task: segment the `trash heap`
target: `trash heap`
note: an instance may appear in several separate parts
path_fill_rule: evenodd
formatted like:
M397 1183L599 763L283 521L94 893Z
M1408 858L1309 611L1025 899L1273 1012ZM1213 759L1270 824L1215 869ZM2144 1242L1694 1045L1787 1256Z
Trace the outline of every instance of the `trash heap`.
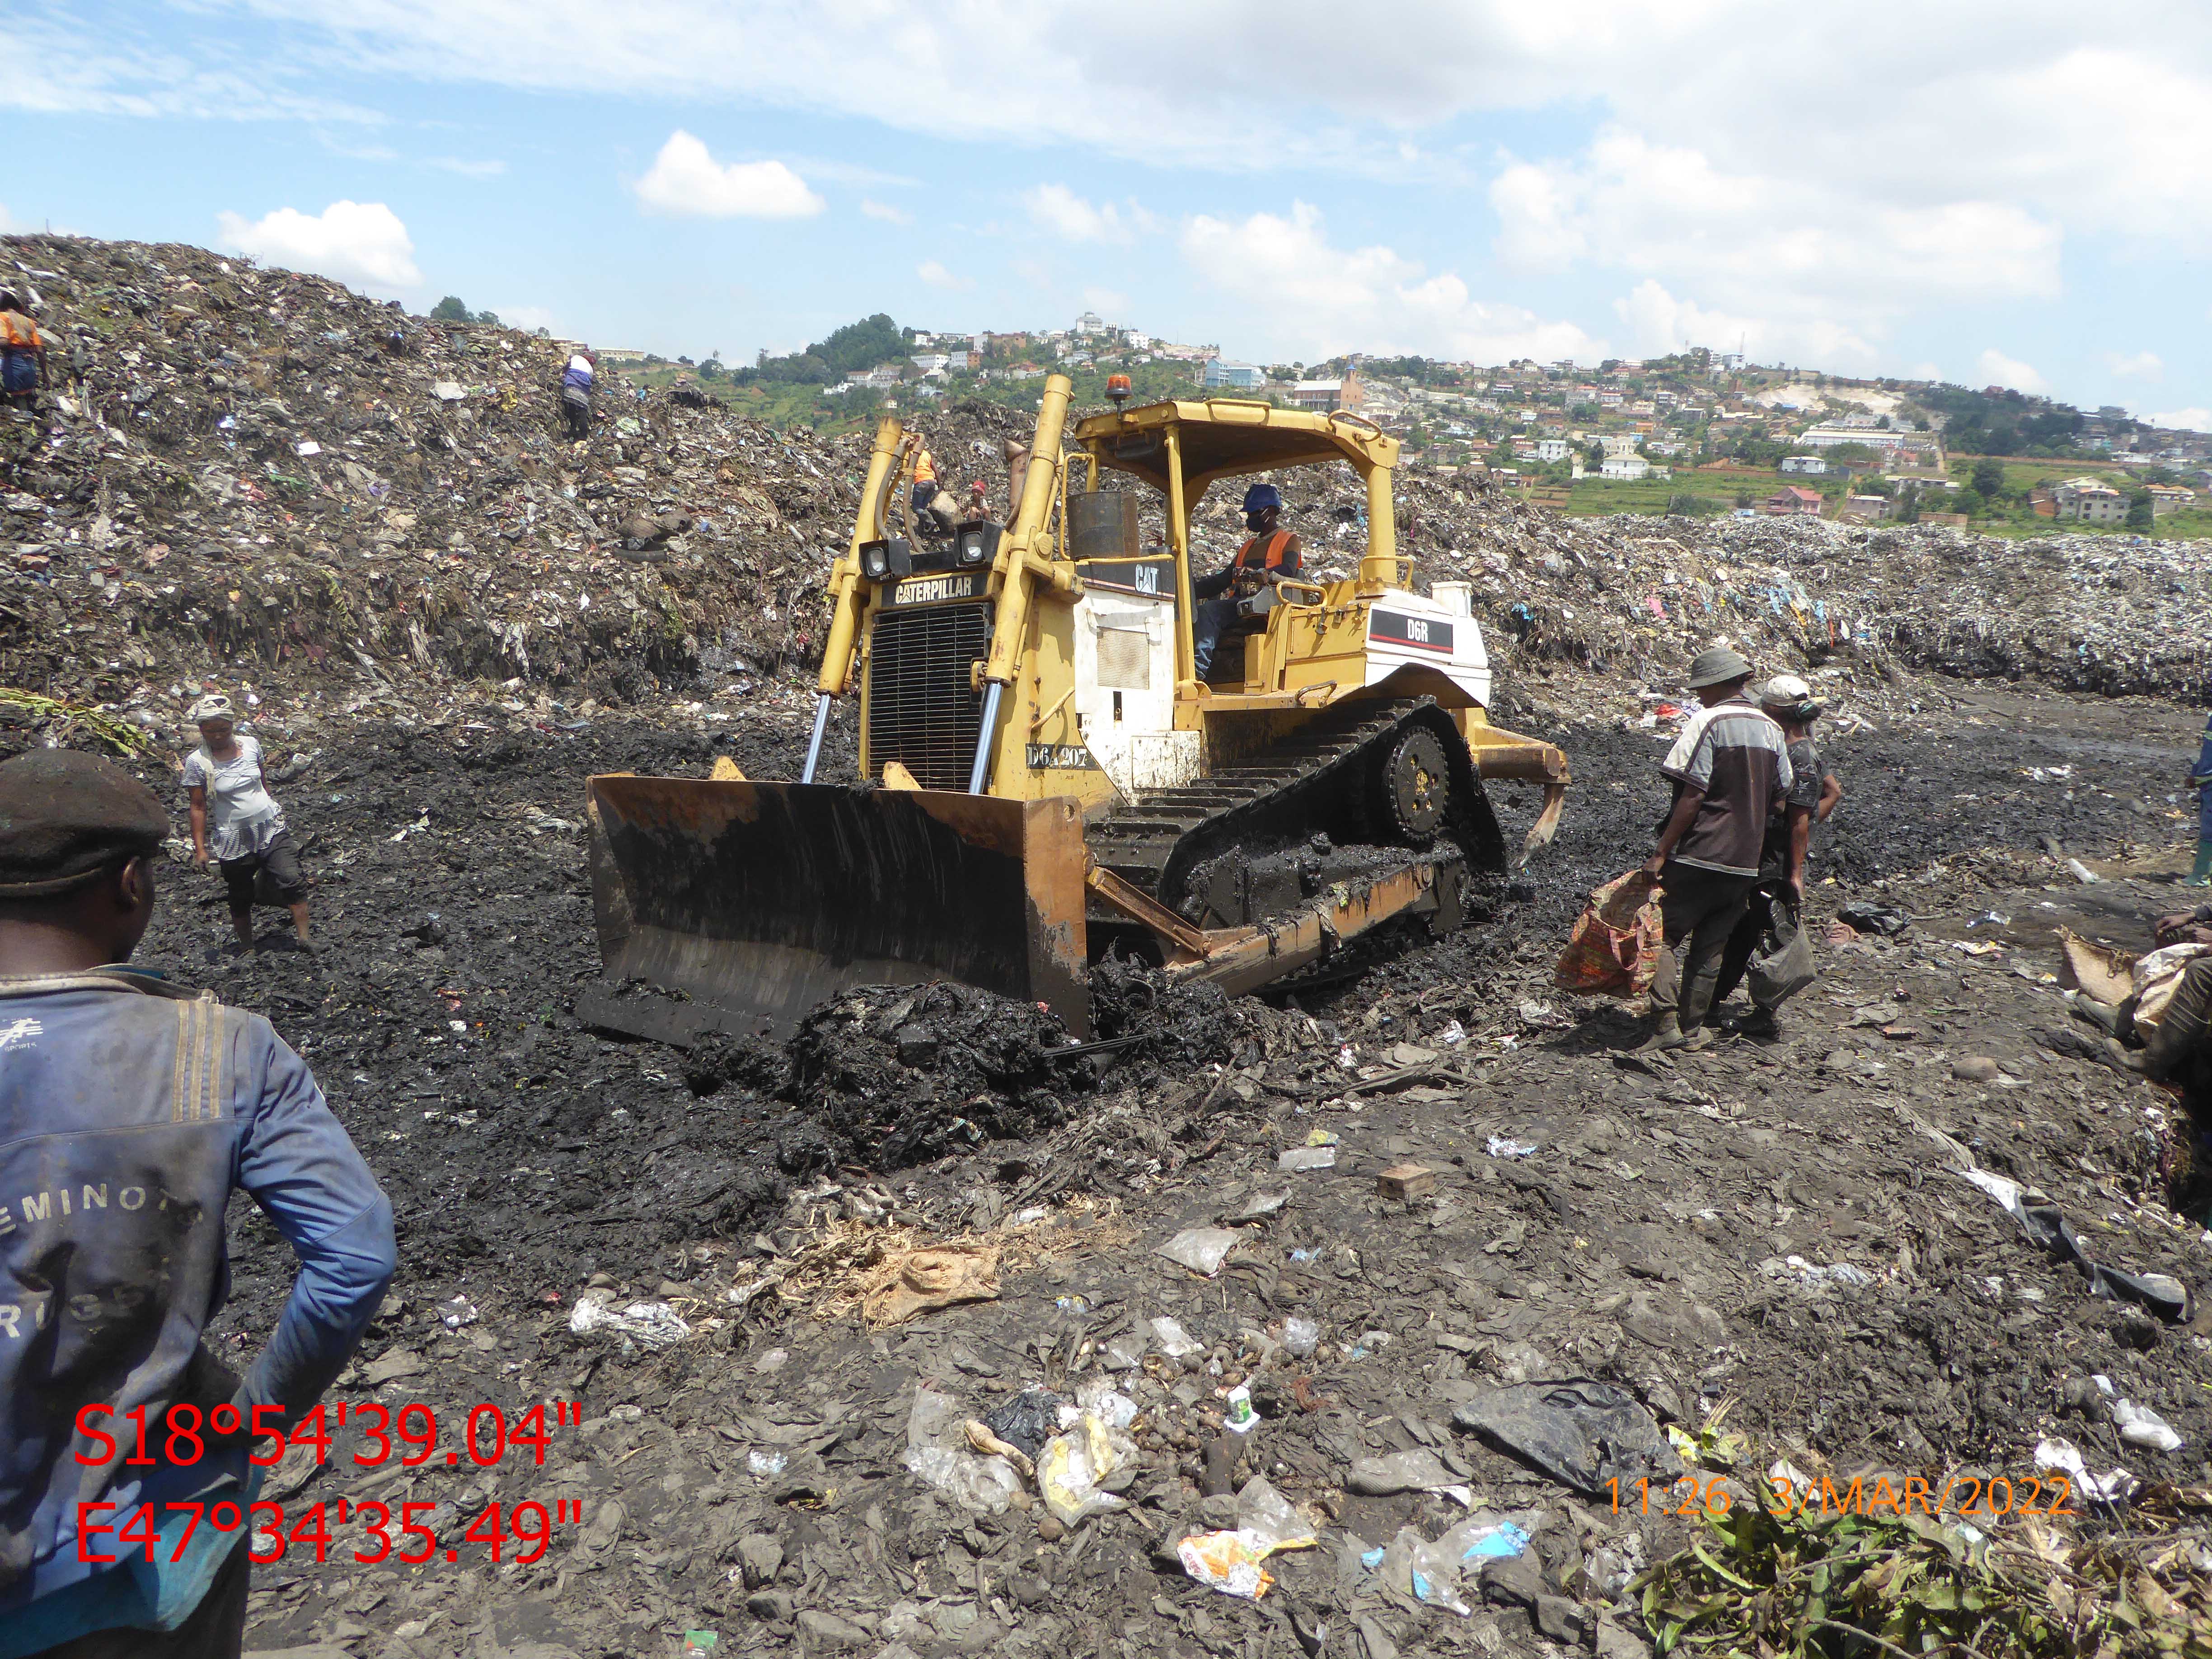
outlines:
M52 396L0 420L0 682L155 726L173 726L202 678L361 705L466 696L622 702L805 675L818 653L830 566L850 532L869 440L770 429L687 387L648 393L603 368L593 435L580 445L560 436L557 380L571 344L503 328L429 322L327 281L184 247L30 235L0 241L55 345ZM1717 635L1744 644L1763 666L1843 679L1875 698L1896 666L2201 701L2212 694L2212 580L2180 543L2076 535L2012 543L1935 526L1851 526L1790 518L1563 518L1529 505L1489 475L1406 471L1398 477L1398 526L1422 583L1466 580L1499 660L1666 688L1686 658ZM976 478L1005 501L1005 441L1030 436L1025 413L974 402L911 414L957 491ZM1289 474L1286 522L1306 539L1310 566L1348 573L1365 538L1364 491L1346 468ZM1194 549L1202 568L1227 562L1243 532L1231 489L1200 501Z
M645 394L603 367L592 436L582 444L560 438L556 387L570 345L507 329L431 323L316 276L262 269L191 248L41 236L3 239L12 281L28 286L50 338L52 396L0 422L0 499L7 548L0 574L0 680L83 703L144 704L149 684L203 675L372 691L477 681L623 700L722 672L774 673L816 651L829 565L849 533L866 447L778 434L693 393Z

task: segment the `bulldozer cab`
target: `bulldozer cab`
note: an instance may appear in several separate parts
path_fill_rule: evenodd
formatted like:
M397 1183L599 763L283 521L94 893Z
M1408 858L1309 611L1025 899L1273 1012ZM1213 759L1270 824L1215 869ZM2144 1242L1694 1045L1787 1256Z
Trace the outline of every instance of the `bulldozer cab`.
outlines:
M1176 602L1176 679L1187 698L1279 695L1326 683L1290 675L1286 645L1297 611L1317 613L1405 586L1410 562L1397 553L1390 483L1400 443L1360 416L1288 410L1250 399L1164 402L1086 419L1073 435L1089 465L1080 492L1071 484L1066 516L1067 550L1090 586L1147 581ZM1224 641L1203 691L1195 679L1193 637L1196 612L1192 563L1191 526L1213 483L1304 466L1327 466L1340 461L1348 464L1364 486L1367 538L1354 578L1325 582L1310 568L1256 596ZM1098 489L1100 471L1121 471L1152 487L1162 501L1166 547L1148 561L1135 546L1135 515L1125 503L1129 493Z

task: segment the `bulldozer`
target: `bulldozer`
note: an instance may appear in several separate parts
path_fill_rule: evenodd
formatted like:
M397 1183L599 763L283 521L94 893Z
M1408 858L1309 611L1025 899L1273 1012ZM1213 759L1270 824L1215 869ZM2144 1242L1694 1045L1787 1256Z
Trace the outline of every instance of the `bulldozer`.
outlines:
M1050 1007L1079 1040L1090 1036L1089 969L1110 951L1238 994L1303 974L1386 927L1448 933L1465 919L1473 882L1506 871L1509 854L1484 785L1503 780L1544 791L1522 860L1554 834L1571 774L1561 750L1489 723L1492 674L1465 582L1416 592L1395 534L1392 483L1400 443L1364 417L1224 398L1115 406L1068 427L1071 382L1055 374L1045 382L1030 446L1011 446L1007 517L919 525L900 508L917 444L892 415L879 426L850 542L830 574L830 613L805 769L798 781L616 775L587 780L586 812L603 976L577 1003L586 1023L684 1045L711 1031L781 1037L823 1000L855 985L954 980ZM1194 671L1192 528L1214 485L1341 464L1364 484L1364 540L1337 569L1310 568L1248 593L1204 680ZM817 777L833 705L858 698L858 779ZM1162 532L1142 539L1149 506Z

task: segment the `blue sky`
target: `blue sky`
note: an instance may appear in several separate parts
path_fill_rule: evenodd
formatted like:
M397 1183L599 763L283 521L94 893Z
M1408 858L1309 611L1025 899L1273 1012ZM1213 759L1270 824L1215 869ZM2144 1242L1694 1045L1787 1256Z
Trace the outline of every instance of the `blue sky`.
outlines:
M0 88L18 162L0 188L6 226L203 244L330 274L422 310L444 294L598 343L744 361L879 309L922 327L1060 326L1080 310L1260 362L1313 361L1352 349L1474 358L1647 356L1691 342L1826 369L2000 383L2212 428L2212 296L2203 279L2212 193L2212 16L2201 6L2141 0L2118 40L2074 9L2029 0L1775 7L1760 0L1402 1L1358 8L1306 0L1128 0L1108 12L1032 0L799 0L734 4L693 0L145 0L129 5L16 0L9 27L32 66Z

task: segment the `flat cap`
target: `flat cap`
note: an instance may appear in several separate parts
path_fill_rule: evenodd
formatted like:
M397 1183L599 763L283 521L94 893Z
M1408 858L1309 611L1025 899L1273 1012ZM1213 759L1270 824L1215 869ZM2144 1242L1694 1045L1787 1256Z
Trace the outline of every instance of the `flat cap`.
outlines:
M1748 678L1753 671L1747 660L1735 650L1723 647L1714 647L1698 653L1690 665L1687 685L1693 690Z
M157 796L124 770L99 757L59 749L31 750L0 764L0 900L43 897L66 892L125 859L155 851L169 836L169 818Z

